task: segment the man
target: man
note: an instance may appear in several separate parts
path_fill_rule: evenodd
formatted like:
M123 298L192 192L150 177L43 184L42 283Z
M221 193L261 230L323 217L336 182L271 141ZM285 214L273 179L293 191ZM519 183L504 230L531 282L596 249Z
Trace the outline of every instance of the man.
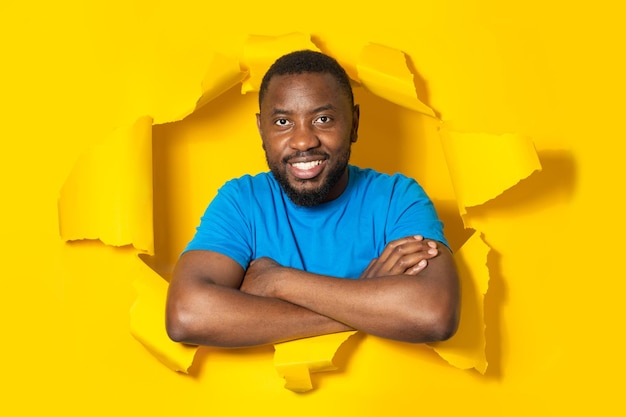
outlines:
M227 181L206 210L195 236L177 262L169 288L166 312L167 331L172 340L192 344L228 347L253 346L354 329L382 337L409 342L430 342L448 339L456 331L459 307L459 284L453 261L432 203L416 182L399 174L391 176L348 164L352 142L356 142L359 122L359 106L354 104L349 78L335 60L319 52L299 51L280 57L267 72L260 87L257 123L270 172Z

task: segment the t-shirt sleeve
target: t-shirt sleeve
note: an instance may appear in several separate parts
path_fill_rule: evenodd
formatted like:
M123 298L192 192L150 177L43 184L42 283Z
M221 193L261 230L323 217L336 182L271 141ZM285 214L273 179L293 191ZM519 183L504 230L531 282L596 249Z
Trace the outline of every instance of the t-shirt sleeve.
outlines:
M243 209L246 205L246 196L239 192L235 183L231 181L222 186L215 197L206 209L194 236L182 253L193 250L204 250L215 251L231 258L237 262L246 270L251 259L250 228L247 214L248 210Z
M443 224L439 218L432 202L424 190L415 180L401 176L399 180L396 184L392 198L393 203L389 213L387 234L388 242L411 235L421 235L425 238L438 241L449 247L443 231Z

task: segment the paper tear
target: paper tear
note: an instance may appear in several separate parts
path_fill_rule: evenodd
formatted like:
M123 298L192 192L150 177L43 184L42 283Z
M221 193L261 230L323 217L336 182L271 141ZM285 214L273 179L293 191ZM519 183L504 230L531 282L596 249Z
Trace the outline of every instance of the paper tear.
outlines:
M414 77L407 65L407 56L401 51L381 45L370 43L362 49L357 66L359 80L369 91L389 101L404 107L435 118L435 112L417 97L414 81Z
M311 42L310 35L299 33L291 33L280 36L272 36L250 35L244 47L243 55L241 63L241 67L248 72L249 76L244 81L242 85L242 94L259 91L262 79L264 75L277 58L292 51L309 49L310 50L319 51L316 45Z
M473 368L484 375L488 364L485 351L486 341L485 337L484 298L488 290L489 272L487 265L487 257L491 248L483 240L476 231L455 254L454 258L456 263L461 284L461 313L459 327L455 335L447 341L430 344L437 353L450 364L461 369L468 369Z
M144 264L143 266L144 272L132 283L137 293L137 297L130 311L130 332L155 357L172 370L187 373L199 347L175 342L170 339L166 333L164 315L168 284L165 280Z
M99 239L106 244L116 246L132 245L140 251L154 255L153 229L151 117L138 118L133 125L116 130L107 139L84 154L79 160L62 188L59 199L59 225L64 240ZM479 205L497 196L536 170L541 169L535 149L530 140L514 134L500 135L451 132L446 126L439 133L462 216L468 207ZM455 256L460 268L463 304L460 329L451 340L431 346L450 364L463 369L474 368L483 373L486 369L483 306L489 275L484 261L489 250L476 233ZM318 50L307 34L295 33L282 36L249 36L241 63L214 53L202 84L200 96L195 102L196 110L242 81L242 93L258 91L263 75L276 58L285 53L301 49ZM139 295L131 310L131 332L150 352L171 369L186 372L192 362L197 348L173 342L166 336L163 318L167 282L150 270L134 283ZM434 111L417 98L412 72L407 68L406 55L398 50L371 43L363 48L357 65L359 81L373 93L403 107L434 117ZM300 393L312 389L310 373L334 369L332 359L337 349L354 331L276 344L275 367L284 378L286 388ZM176 114L189 115L194 109L182 108Z
M244 80L249 74L245 71L241 71L239 61L220 54L214 53L210 61L209 67L201 84L202 88L202 94L196 105L195 110L199 109L207 103L213 100L236 85Z
M150 254L154 253L153 221L152 146L152 119L147 116L138 118L133 125L117 129L106 139L82 155L77 162L61 190L58 204L60 236L67 241L85 239L99 239L107 245L118 246L132 245L140 251Z
M467 214L466 208L482 204L496 197L509 188L536 171L541 170L541 165L533 143L531 139L517 134L510 133L499 135L480 133L465 133L453 132L444 127L440 131L440 136L452 183L461 215Z
M354 335L357 331L348 331L307 338L275 344L274 364L279 375L285 379L285 388L300 393L313 389L310 373L328 371L337 369L333 361L336 351L350 336Z

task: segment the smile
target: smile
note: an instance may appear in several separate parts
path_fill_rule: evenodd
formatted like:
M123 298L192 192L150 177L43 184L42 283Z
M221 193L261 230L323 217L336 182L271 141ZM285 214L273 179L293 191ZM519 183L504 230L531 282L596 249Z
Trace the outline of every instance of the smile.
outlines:
M289 170L292 175L301 180L306 180L311 179L319 175L322 171L325 165L326 160L322 159L317 159L317 160L293 162L288 164Z
M323 160L314 160L316 161L298 162L292 163L291 165L295 168L299 170L308 170L313 168L323 163Z

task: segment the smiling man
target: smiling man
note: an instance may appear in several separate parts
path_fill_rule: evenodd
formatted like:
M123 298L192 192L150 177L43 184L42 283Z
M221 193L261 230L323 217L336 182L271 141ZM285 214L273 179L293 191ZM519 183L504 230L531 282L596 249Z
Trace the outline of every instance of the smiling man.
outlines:
M273 175L290 199L296 204L309 207L334 199L339 196L346 187L348 180L348 166L351 144L356 141L359 116L359 107L353 105L351 97L340 88L334 76L329 73L303 73L278 76L262 86L260 97L261 114L257 114L257 123L262 139L267 161Z
M279 58L266 73L260 88L257 123L270 172L231 180L222 187L207 209L194 237L178 260L169 288L166 311L166 328L171 339L184 343L228 347L253 346L354 329L385 338L415 343L445 340L456 332L459 313L459 281L441 223L430 200L416 181L400 174L390 175L349 165L350 150L357 137L360 113L354 101L349 79L341 66L331 57L312 51L297 51Z

